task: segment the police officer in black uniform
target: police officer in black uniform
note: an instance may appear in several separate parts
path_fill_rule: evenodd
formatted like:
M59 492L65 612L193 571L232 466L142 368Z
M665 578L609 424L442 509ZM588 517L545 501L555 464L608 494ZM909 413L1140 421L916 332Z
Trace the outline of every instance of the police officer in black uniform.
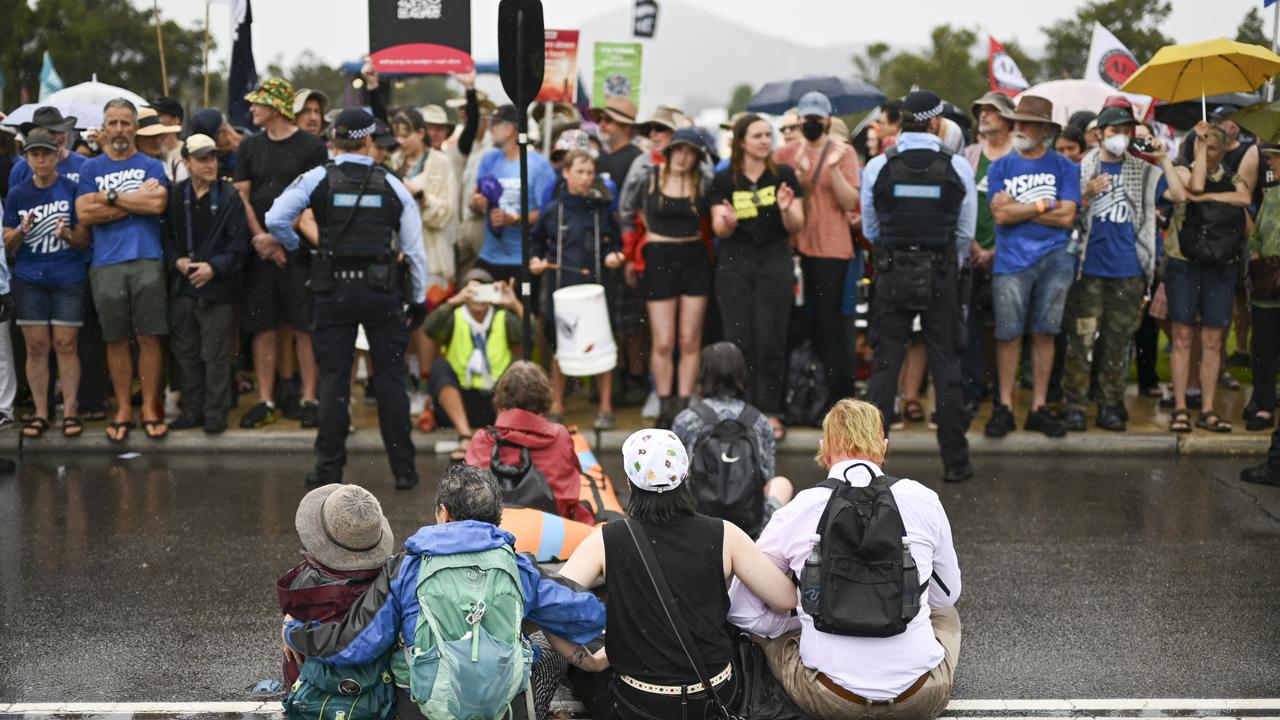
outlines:
M866 396L888 419L893 414L900 371L910 340L913 320L920 315L935 392L937 432L947 482L960 482L973 476L966 435L969 419L964 409L960 363L965 343L965 294L960 283L975 231L977 203L973 174L967 162L944 147L938 135L943 102L933 92L919 91L907 95L902 104L902 131L895 146L868 163L861 190L864 234L875 246L876 271L870 328L875 363Z
M275 202L266 218L267 228L284 249L295 250L301 242L293 227L294 220L310 206L320 233L312 253L309 285L315 300L314 346L320 373L319 414L315 469L305 477L308 486L342 482L350 417L349 407L350 381L358 325L364 327L373 363L373 388L377 398L380 429L397 489L408 489L418 482L411 436L405 357L409 333L419 327L425 318L427 268L419 207L399 179L372 160L376 119L364 110L348 107L334 120L332 144L337 153L335 159L300 176Z

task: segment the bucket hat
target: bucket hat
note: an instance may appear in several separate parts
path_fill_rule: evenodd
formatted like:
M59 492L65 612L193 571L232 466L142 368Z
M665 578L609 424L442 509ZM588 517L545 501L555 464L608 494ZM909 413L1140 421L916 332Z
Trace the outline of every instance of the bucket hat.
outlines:
M73 116L64 117L58 108L51 106L41 106L34 111L31 121L22 124L19 129L25 134L33 128L38 127L44 128L53 132L67 132L74 128L77 118Z
M256 90L245 95L245 99L252 104L259 104L271 107L289 120L293 120L295 116L294 108L295 90L290 82L282 78L272 77L263 81Z
M973 102L971 106L971 113L975 119L978 117L980 109L985 106L994 107L999 115L1009 120L1015 111L1014 103L1008 95L997 91L990 91L985 94Z
M375 496L367 490L357 485L330 484L311 491L300 502L295 518L295 525L304 549L317 561L333 570L346 571L374 569L386 563L394 551L394 536Z

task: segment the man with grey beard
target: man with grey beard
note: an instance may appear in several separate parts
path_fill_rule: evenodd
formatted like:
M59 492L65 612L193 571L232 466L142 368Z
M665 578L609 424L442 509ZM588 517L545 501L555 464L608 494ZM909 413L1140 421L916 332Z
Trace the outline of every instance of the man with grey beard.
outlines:
M1003 437L1017 426L1011 408L1024 334L1031 336L1033 381L1033 397L1025 428L1056 438L1066 435L1066 428L1046 407L1049 378L1054 358L1054 337L1059 333L1065 301L1076 270L1076 252L1070 245L1072 228L1081 199L1078 167L1047 146L1058 126L1052 119L1052 103L1044 98L1024 94L1010 120L1014 121L1013 151L990 165L987 175L989 204L996 227L996 249L993 267L993 299L996 328L999 399L984 433L989 437Z

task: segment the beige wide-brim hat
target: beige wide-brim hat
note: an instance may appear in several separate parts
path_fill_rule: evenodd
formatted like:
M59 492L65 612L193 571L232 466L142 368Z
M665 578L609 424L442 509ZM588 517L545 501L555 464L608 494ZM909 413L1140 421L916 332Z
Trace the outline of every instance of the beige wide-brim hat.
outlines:
M394 553L394 536L377 499L368 490L356 485L329 484L311 491L300 502L295 518L295 525L304 549L318 562L331 569L341 571L368 570L378 568L387 562Z
M180 133L183 129L178 125L167 125L161 124L156 110L149 107L138 108L137 117L137 126L136 135L146 137Z

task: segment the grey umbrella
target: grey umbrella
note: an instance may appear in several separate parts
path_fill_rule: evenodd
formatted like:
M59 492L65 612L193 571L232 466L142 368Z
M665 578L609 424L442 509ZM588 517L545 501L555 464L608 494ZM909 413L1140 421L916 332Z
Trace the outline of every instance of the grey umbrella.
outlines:
M835 114L843 115L871 109L881 104L887 98L884 92L863 80L830 76L812 76L791 80L767 83L752 98L747 107L748 111L779 115L796 106L800 98L808 92L816 91L826 95L831 102Z

